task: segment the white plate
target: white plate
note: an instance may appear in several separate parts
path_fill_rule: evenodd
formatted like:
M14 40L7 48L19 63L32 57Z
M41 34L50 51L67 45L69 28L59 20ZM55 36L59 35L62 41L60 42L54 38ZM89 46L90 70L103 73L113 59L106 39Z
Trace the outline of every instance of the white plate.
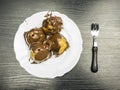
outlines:
M70 46L63 54L58 57L57 58L53 56L49 59L48 60L43 62L39 64L31 64L29 61L29 50L25 42L23 35L25 31L28 31L33 28L37 27L41 27L43 19L45 19L45 17L44 17L47 13L49 11L42 11L44 12L39 12L31 16L24 20L24 21L19 27L17 32L16 33L14 40L14 49L16 56L16 58L19 62L22 67L29 73L35 76L43 78L53 78L59 76L61 76L70 71L76 65L79 60L82 50L82 40L79 28L77 26L72 20L65 15L58 12L52 12L53 16L55 15L61 17L63 21L63 30L61 32L66 38Z

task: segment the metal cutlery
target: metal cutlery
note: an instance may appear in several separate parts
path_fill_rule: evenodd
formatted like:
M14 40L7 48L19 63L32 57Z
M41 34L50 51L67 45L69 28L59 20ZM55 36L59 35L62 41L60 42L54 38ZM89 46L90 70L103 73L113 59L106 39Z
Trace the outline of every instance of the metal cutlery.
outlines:
M99 24L95 23L92 23L91 26L91 34L93 38L93 42L92 51L92 60L91 67L91 71L95 73L98 71L98 59L97 61L98 57L98 51L97 40L96 40L98 36L99 32Z

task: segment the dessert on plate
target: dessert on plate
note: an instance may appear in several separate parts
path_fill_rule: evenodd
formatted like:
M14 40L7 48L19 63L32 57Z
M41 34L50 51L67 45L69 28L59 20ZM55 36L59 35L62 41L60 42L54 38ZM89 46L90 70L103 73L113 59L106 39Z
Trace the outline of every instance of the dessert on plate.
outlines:
M14 49L16 58L18 61L21 67L25 69L28 73L34 76L42 78L51 78L60 77L64 75L73 69L79 60L82 50L82 39L79 28L77 26L74 22L74 21L64 14L62 14L56 11L51 12L53 13L48 14L47 15L48 11L41 11L43 12L38 12L26 18L19 26L14 38ZM54 16L62 18L61 19L63 25L60 25L61 29L58 30L57 33L46 33L44 29L43 28L43 21L51 17L56 17ZM43 36L41 38L40 35L41 32ZM36 35L31 35L34 34Z
M24 33L24 37L25 41L29 48L30 57L30 61L32 61L32 63L39 63L48 59L53 55L58 56L62 54L69 46L69 45L66 38L61 34L60 33L61 29L62 31L62 24L63 26L62 19L60 17L56 16L52 16L52 13L50 14L45 15L46 18L44 19L42 23L42 27L38 28L34 28L29 31L25 32Z

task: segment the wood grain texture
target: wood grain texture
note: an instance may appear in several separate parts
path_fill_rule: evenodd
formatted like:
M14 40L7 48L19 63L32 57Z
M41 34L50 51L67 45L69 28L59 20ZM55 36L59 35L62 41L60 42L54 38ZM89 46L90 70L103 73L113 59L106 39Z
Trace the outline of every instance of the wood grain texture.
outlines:
M50 90L103 90L120 90L120 4L120 0L5 0L1 0L0 3L0 89L29 89ZM71 71L63 76L64 77L60 77L53 79L49 79L37 78L29 74L22 68L20 66L15 57L14 49L13 48L14 36L17 30L19 25L23 22L26 17L30 16L35 13L41 11L43 11L46 10L58 11L65 14L73 20L78 26L82 35L83 41L83 51L82 53L79 61L75 68ZM99 48L98 54L99 72L97 73L91 73L90 70L91 60L91 56L92 38L90 32L90 26L92 22L96 22L100 24L100 33L98 38L98 42Z

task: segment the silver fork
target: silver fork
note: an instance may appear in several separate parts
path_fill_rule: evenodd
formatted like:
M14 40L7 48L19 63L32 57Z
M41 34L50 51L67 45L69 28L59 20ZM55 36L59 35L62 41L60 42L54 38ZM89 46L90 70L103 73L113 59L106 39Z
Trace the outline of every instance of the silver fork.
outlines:
M92 23L91 26L91 32L93 39L92 53L92 60L91 67L91 71L95 73L96 72L98 71L98 62L97 57L98 59L97 55L98 57L97 53L98 55L97 51L98 52L97 40L95 39L98 37L99 31L99 24L95 23Z

